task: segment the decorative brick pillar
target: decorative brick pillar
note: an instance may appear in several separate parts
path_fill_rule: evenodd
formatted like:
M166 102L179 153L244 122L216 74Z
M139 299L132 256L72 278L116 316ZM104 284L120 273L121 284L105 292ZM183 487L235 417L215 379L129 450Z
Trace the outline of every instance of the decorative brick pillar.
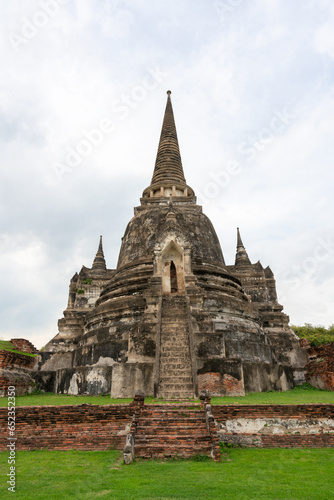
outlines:
M145 396L143 392L139 391L135 394L134 401L129 405L134 406L139 408L143 408L144 406L145 400Z
M201 405L201 410L205 410L206 409L206 405L211 403L211 395L209 391L205 389L201 391L200 392L199 396Z
M135 409L134 415L133 415L129 433L128 433L126 437L126 441L125 445L123 449L123 454L124 462L127 466L134 461L135 455L134 447L135 445L135 436L137 431L137 427L141 411L143 409L145 400L145 396L143 392L138 391L135 395L133 402L129 403L131 407L132 405Z

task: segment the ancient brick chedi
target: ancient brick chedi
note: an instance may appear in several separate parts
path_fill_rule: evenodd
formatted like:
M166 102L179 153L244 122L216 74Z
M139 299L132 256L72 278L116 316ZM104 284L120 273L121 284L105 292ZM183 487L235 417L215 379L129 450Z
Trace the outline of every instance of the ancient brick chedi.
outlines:
M39 355L36 381L45 389L74 394L83 393L97 394L111 391L112 397L132 397L139 389L146 394L166 398L193 397L202 388L219 395L269 390L287 390L304 380L305 351L300 348L298 339L288 324L288 319L277 300L274 276L269 267L251 263L238 231L236 260L234 265L226 265L218 238L212 224L197 204L194 190L186 183L181 159L169 90L152 182L145 190L123 237L116 270L106 269L101 240L92 268L83 267L71 280L68 305L59 324L59 332Z

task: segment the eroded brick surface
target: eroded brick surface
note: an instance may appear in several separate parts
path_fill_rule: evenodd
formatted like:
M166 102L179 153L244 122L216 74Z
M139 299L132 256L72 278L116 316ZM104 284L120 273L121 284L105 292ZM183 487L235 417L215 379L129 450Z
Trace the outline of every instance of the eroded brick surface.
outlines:
M139 407L135 405L83 405L73 406L51 406L17 407L16 433L18 450L48 449L57 449L61 450L74 449L93 450L114 448L122 449L131 426L132 417ZM212 408L220 441L251 446L274 447L297 447L301 446L318 447L334 447L333 419L334 415L334 405L217 405ZM156 456L191 456L195 454L207 454L212 456L213 442L205 422L204 412L200 412L200 405L144 405L137 429L136 444L137 456L149 457ZM0 450L5 451L8 443L7 438L8 408L0 408Z
M321 346L309 348L308 352L310 359L309 363L305 366L306 372L306 380L314 386L323 389L334 391L334 342Z

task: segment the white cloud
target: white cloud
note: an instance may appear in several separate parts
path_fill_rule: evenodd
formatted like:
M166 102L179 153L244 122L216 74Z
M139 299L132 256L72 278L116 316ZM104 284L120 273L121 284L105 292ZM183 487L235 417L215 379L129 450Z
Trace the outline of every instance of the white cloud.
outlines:
M115 266L121 237L143 190L150 183L165 103L165 91L171 87L177 126L186 179L199 192L231 161L238 162L241 170L202 207L214 222L228 264L233 262L235 249L235 227L240 226L251 258L284 273L308 257L318 237L331 227L333 208L332 139L334 103L331 86L333 71L333 6L329 1L289 2L260 0L240 2L220 20L213 2L105 1L74 0L61 6L57 14L15 51L8 36L9 32L21 35L25 18L32 22L41 5L40 1L1 1L0 50L2 69L0 77L0 128L2 163L0 190L1 258L5 311L1 335L26 336L41 346L56 332L56 319L66 306L69 279L82 264L90 265L95 254L99 235L103 234L108 265ZM299 292L292 295L284 281L277 284L286 297L284 305L294 322L331 323L332 283L332 261L322 262L317 275L302 285ZM53 169L54 162L64 162L69 148L76 148L84 132L96 129L103 118L109 118L116 128L57 184ZM125 118L115 111L114 105L131 95L157 65L165 75L141 101L130 100ZM294 116L269 142L261 143L274 115L286 108ZM239 151L243 142L253 148L260 141L261 148L252 159Z

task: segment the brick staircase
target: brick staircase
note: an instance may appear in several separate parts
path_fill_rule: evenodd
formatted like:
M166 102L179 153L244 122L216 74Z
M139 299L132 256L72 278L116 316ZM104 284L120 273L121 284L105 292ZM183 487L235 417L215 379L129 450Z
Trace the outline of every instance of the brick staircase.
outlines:
M141 410L136 427L134 452L135 457L148 458L170 458L174 457L185 458L190 458L195 455L205 455L210 456L216 459L218 457L212 437L207 427L205 412L200 410L189 409L189 406L177 404L178 405L155 405L151 407L146 406Z
M189 343L189 331L187 311L186 297L178 295L171 295L162 297L161 330L160 365L159 396L165 399L173 399L194 398L194 390Z

